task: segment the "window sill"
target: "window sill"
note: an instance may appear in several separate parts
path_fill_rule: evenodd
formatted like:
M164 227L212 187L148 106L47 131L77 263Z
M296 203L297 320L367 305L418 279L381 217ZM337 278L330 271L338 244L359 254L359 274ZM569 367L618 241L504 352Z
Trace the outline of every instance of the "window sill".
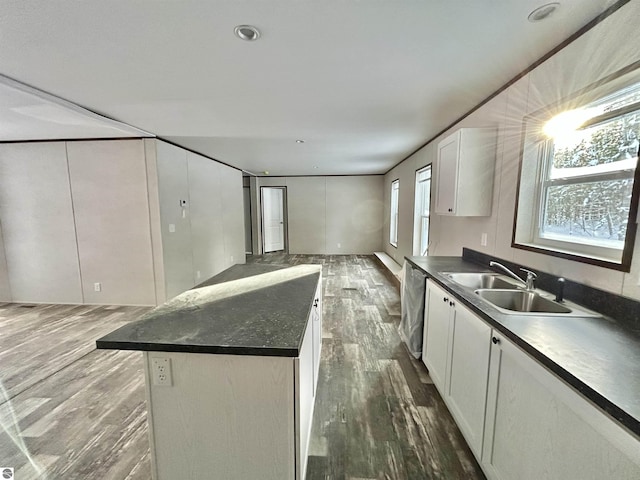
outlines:
M513 241L511 247L524 250L574 261L582 263L625 272L630 272L630 261L627 265L626 263L600 257L590 256L589 255L554 249L536 244L516 243Z

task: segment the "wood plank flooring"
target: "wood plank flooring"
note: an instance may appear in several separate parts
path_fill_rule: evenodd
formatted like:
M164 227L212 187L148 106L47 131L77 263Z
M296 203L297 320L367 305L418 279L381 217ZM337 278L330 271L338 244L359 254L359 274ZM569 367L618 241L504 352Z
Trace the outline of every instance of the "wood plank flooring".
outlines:
M484 477L421 363L410 356L396 334L400 311L398 290L388 279L372 256L316 256L271 254L247 259L252 263L295 264L314 263L323 265L324 291L323 347L307 480L480 479ZM142 355L138 352L95 350L95 339L144 313L145 308L0 304L0 380L5 387L0 392L0 465L16 468L16 478L135 480L150 479Z
M150 480L149 445L147 429L142 356L140 352L95 350L95 339L140 316L149 307L136 307L0 304L0 380L4 387L0 392L0 466L15 468L15 479L115 479Z
M431 380L425 366L410 355L398 336L397 329L401 313L398 289L388 278L372 256L319 256L269 254L248 259L255 263L291 264L314 263L323 265L323 343L318 390L314 414L307 480L354 480L481 479L485 478Z

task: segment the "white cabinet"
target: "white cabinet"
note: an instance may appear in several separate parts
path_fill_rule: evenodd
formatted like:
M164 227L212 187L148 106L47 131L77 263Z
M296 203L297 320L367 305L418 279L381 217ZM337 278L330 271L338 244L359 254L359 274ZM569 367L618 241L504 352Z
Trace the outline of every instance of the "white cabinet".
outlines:
M436 214L455 216L490 216L492 203L496 144L496 130L491 128L462 128L444 139L438 144L437 159L436 204L435 208Z
M445 396L450 410L473 452L480 458L483 438L491 339L491 328L466 307L460 304L455 304L455 313L451 327L449 365Z
M321 345L322 308L320 278L309 316L298 357L291 357L144 351L152 474L154 480L184 479L193 480L216 478L228 480L304 480L313 415ZM156 386L150 379L152 359L158 357L169 359L172 386Z
M448 303L452 300L452 296L439 287L435 285L433 281L427 279L426 300L428 305L425 325L426 335L425 333L426 343L423 343L423 361L427 368L434 383L441 393L444 391L446 374L449 340L449 333L451 318L456 313Z
M312 309L310 320L312 324L313 334L313 353L314 375L314 396L317 389L321 353L322 341L322 281L320 281L317 288Z
M296 479L304 480L308 456L307 456L312 425L312 420L319 373L319 369L322 341L322 283L320 279L315 295L303 343L298 360L296 377L300 381L296 388L299 393L296 397L296 411L300 412L297 424L299 442L299 446L296 450Z
M305 475L307 460L307 454L310 437L315 396L315 382L316 376L314 360L314 352L317 348L314 339L313 318L314 314L312 310L299 356L294 363L296 390L295 400L297 416L296 427L296 436L298 440L296 451L296 479L304 479Z
M454 297L436 285L431 281L427 281L427 296L428 306L425 327L427 331L423 360L433 380L474 454L479 458L481 453L484 427L484 420L489 364L491 333L489 326L462 304L457 303Z
M502 335L495 333L491 351L491 364L482 465L489 479L512 480L568 479L595 480L607 479L628 480L640 478L640 442L553 374Z

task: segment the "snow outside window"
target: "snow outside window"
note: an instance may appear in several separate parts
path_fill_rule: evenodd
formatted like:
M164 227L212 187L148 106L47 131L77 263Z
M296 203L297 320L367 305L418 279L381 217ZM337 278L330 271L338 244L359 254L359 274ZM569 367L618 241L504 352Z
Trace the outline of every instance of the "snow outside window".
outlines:
M537 181L533 193L530 239L527 243L543 249L571 254L622 265L624 252L633 250L627 246L630 223L635 223L632 213L635 171L638 158L640 130L640 83L615 92L582 107L561 113L545 123L544 132L533 145L537 149L538 167ZM523 163L518 214L527 217L521 210L528 202L521 197L527 192L526 173L531 170ZM520 231L516 231L516 241L522 238L522 223L519 223Z

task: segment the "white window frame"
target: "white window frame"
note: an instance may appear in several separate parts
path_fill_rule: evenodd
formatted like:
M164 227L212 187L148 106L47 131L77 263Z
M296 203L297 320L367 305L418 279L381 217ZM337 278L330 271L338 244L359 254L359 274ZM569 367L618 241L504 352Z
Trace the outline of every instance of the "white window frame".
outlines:
M390 232L389 241L391 245L397 248L398 242L398 229L399 207L399 178L391 182L390 210Z
M430 213L431 203L432 173L432 166L428 165L416 171L415 195L414 218L413 254L417 256L428 256ZM427 209L424 208L425 194L427 195L428 205ZM423 249L424 237L426 233L426 248Z
M634 211L634 202L637 207L638 185L634 183L630 205L627 230L623 248L612 248L599 241L590 242L579 239L571 241L565 237L542 233L545 215L546 193L549 188L555 186L619 179L637 179L637 169L621 162L620 168L607 172L588 174L573 178L551 178L550 171L553 160L553 140L541 134L541 125L561 111L561 107L549 108L525 118L524 140L514 235L512 246L536 251L565 258L582 261L620 270L629 271L633 246L630 242L635 238L636 220L637 211ZM638 81L637 75L632 83L627 80L626 85L619 81L605 89L601 88L584 96L590 98L581 102L573 98L571 105L574 110L577 104L585 108L606 104L609 99L626 90ZM579 129L584 129L608 122L636 112L640 115L640 100L634 103L602 112L586 121Z

